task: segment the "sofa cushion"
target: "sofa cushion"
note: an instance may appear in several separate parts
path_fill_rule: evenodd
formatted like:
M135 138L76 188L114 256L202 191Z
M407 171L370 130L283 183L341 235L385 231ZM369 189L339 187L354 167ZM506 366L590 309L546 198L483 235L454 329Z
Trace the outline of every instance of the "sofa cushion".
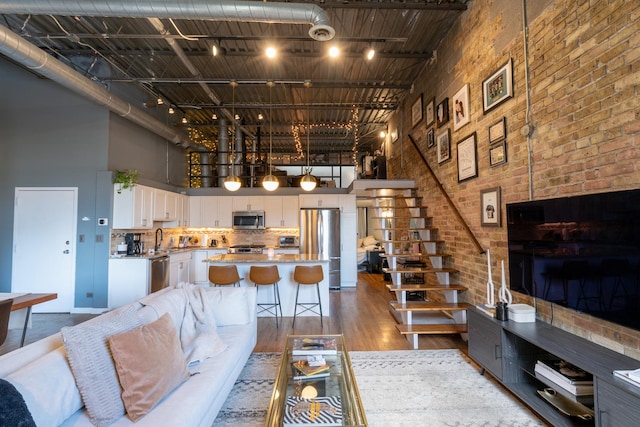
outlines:
M122 397L128 416L135 422L145 415L166 395L189 378L189 373L176 329L170 316L167 312L157 320L149 324L121 334L113 335L109 338L109 344L123 391Z
M117 375L107 343L107 339L112 335L130 330L141 325L136 313L136 308L133 304L118 310L107 313L75 326L62 328L61 332L70 365L85 406L92 423L100 427L110 425L124 415L125 409L120 395L121 390Z
M211 309L215 318L217 326L224 326L248 324L252 321L248 305L248 288L244 287L225 288L221 287L217 288L206 288Z
M23 397L37 426L42 427L52 427L60 425L66 419L82 407L82 400L69 366L64 349L61 345L59 348L30 363L8 375L6 379L13 384Z

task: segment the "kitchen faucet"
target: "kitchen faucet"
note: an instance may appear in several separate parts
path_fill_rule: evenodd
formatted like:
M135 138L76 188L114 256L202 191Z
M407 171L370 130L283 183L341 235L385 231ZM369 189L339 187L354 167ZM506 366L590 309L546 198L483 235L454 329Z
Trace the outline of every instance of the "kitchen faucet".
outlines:
M163 230L160 228L159 227L156 231L155 236L155 248L154 246L155 251L157 251L159 250L158 233L159 231L160 235L160 245L163 240Z

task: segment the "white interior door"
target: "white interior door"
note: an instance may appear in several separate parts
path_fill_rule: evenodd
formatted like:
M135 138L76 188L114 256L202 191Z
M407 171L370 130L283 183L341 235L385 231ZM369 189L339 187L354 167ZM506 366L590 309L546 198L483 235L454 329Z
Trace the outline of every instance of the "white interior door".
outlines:
M75 257L77 225L77 188L16 188L14 215L14 240L12 268L12 293L24 292L37 293L56 292L59 297L55 300L33 306L33 312L71 312L74 303Z

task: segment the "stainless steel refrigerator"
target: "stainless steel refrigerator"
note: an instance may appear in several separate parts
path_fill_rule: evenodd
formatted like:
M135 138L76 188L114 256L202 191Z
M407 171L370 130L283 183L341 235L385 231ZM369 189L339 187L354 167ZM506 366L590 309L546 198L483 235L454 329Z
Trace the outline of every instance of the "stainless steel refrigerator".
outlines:
M340 235L340 209L329 209L301 208L300 213L300 252L305 253L321 255L329 259L329 264L328 268L329 276L329 289L339 289L341 284L340 277L340 252L341 248Z

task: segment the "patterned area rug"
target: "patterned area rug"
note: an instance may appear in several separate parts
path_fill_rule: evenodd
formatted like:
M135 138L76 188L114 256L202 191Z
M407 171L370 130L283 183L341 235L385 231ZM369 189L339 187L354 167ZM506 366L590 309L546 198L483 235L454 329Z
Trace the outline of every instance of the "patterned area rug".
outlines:
M517 400L501 388L488 376L482 376L466 356L458 350L409 350L381 352L349 352L369 425L373 427L460 426L513 426L521 427L545 425ZM275 376L280 360L280 353L253 353L212 426L216 427L231 426L256 427L264 425Z

